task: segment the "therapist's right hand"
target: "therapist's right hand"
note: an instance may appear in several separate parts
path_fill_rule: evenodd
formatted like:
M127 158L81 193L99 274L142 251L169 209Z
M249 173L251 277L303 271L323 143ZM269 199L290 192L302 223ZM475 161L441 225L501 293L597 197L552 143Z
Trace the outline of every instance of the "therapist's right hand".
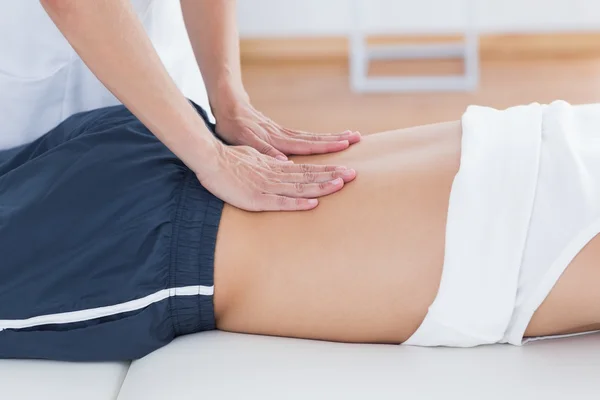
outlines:
M318 198L338 191L343 188L344 184L354 179L356 175L355 171L344 167L306 164L295 164L289 161L281 161L261 153L249 146L230 146L218 143L212 162L203 164L201 171L195 170L199 180L206 189L222 200L238 208L250 211L285 211L308 210L315 208L318 204Z

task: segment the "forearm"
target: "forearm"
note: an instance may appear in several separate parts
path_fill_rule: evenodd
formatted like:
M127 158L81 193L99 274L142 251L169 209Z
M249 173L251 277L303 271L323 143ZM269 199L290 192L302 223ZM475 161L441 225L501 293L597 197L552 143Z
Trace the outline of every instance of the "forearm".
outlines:
M207 91L213 112L218 112L222 104L231 102L232 98L245 98L246 94L243 88L240 60L239 37L236 18L236 0L181 0L182 8L186 27L201 71L206 85Z
M42 4L54 22L90 69L106 87L142 121L150 130L191 168L198 158L198 151L205 151L207 158L216 142L194 109L185 98L167 72L128 0L94 1L59 0L41 0Z

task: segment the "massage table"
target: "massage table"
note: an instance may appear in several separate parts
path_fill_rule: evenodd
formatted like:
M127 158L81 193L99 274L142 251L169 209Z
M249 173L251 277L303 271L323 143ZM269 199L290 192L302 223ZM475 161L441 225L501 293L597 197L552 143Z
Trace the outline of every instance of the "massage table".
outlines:
M523 347L497 345L466 349L440 348L421 348L387 345L359 345L245 335L213 331L178 338L174 342L142 359L131 363L69 363L17 360L0 360L0 399L120 400L187 399L362 399L484 399L488 400L571 399L597 398L600 392L600 334L594 334L562 339L533 342Z

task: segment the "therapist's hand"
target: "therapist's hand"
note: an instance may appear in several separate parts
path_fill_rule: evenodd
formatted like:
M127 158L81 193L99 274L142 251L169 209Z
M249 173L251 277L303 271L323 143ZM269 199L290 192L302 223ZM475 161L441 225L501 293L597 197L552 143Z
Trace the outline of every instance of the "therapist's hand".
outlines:
M229 204L248 211L280 211L309 210L315 208L318 204L317 198L341 190L345 183L354 180L356 171L344 167L298 164L279 160L261 153L249 146L228 146L218 142L215 146L211 162L203 164L201 171L197 171L196 175L204 187L216 196Z
M215 116L217 121L216 130L217 134L227 142L236 145L245 145L250 146L262 153L281 160L287 160L286 155L300 155L321 154L342 151L360 140L361 136L359 132L346 131L342 133L324 134L309 133L285 128L264 115L253 107L247 99L237 99L226 102L225 106L215 108Z

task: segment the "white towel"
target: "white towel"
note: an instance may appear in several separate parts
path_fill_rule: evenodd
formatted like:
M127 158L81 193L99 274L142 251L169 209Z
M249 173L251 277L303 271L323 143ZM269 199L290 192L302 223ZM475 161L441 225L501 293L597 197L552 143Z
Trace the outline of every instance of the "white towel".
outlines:
M600 105L572 106L561 100L548 105L535 104L510 108L502 111L484 107L470 106L462 118L463 128L461 165L452 188L447 220L445 258L439 292L421 326L405 345L466 347L497 343L522 344L524 332L533 314L546 297L574 257L600 230Z

